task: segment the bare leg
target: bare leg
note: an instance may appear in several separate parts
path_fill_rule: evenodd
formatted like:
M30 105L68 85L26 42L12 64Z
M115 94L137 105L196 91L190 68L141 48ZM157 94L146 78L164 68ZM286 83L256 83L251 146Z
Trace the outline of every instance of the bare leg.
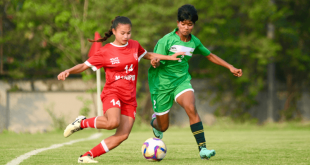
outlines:
M187 91L178 97L176 100L185 110L187 114L189 117L191 130L196 140L200 154L200 158L203 159L208 159L215 155L215 151L213 150L208 150L206 147L206 141L205 139L203 125L197 112L195 105L195 99L193 91Z
M90 155L91 156L94 158L106 153L113 149L119 145L125 140L127 139L131 131L134 121L134 119L130 117L124 115L120 115L120 123L119 123L115 134L101 141L101 143L100 143L92 149L84 154L83 157L86 156ZM87 157L83 158L78 158L81 159L87 159Z
M162 132L164 132L168 129L169 125L169 113L166 113L166 114L159 116L156 115L156 119L153 122L153 124L154 128Z
M121 143L127 139L131 131L132 127L134 123L134 119L131 117L123 115L121 115L121 118L119 126L118 126L115 134L105 139L104 140L106 144L109 149L110 150L116 147L121 144Z
M96 128L99 129L104 129L111 130L116 128L120 126L119 125L121 120L121 109L114 107L109 109L108 109L104 115L105 116L98 116L96 120Z
M181 95L176 99L177 103L182 106L185 110L189 118L190 124L191 125L201 121L196 109L195 105L195 101L194 92L192 91L187 91Z

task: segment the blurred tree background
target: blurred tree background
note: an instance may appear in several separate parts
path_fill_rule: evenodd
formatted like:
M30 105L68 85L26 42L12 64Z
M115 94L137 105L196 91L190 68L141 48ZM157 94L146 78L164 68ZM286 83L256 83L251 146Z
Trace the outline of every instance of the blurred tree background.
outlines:
M190 72L194 78L208 78L217 91L214 101L220 105L215 114L221 116L230 116L239 121L244 121L250 118L248 109L257 103L255 99L259 92L268 89L268 65L272 64L275 68L275 80L286 85L286 99L284 108L281 112L281 121L291 120L301 117L297 106L297 102L301 95L302 88L310 85L310 5L310 0L213 0L204 1L196 0L120 0L116 1L100 0L1 0L0 5L0 78L8 80L54 78L62 71L86 60L88 51L91 45L86 38L93 38L95 30L102 35L110 28L112 19L119 15L129 17L133 23L132 38L139 41L141 45L151 52L159 38L170 32L176 27L177 15L177 9L184 4L192 4L198 9L199 19L195 26L193 34L197 36L206 47L226 61L243 70L244 75L240 78L236 78L224 68L213 64L202 56L196 55L190 61ZM147 78L147 70L150 65L148 60L142 60L139 67L139 88L138 97L142 97L142 92L148 91ZM141 110L140 115L149 117L151 105L146 104ZM220 99L227 95L227 90L232 93L233 99L226 101ZM271 37L267 35L271 27L272 32ZM114 41L112 36L107 42ZM91 74L91 78L95 78L95 74ZM83 73L83 77L90 75Z

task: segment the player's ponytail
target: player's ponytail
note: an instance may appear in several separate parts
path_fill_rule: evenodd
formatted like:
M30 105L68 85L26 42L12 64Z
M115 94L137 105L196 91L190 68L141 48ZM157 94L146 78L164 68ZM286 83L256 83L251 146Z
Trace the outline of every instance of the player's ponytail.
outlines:
M104 37L97 40L92 40L88 39L89 42L103 42L107 40L107 39L113 35L112 29L116 29L116 27L117 27L119 23L124 24L130 24L131 27L132 25L130 19L126 17L122 16L116 16L115 19L114 19L111 21L112 25L108 32L106 32Z

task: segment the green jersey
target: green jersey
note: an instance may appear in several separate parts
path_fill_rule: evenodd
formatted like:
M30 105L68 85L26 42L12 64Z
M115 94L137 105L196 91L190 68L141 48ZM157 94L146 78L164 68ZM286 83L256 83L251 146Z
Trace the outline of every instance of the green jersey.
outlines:
M191 34L191 40L187 42L181 41L179 36L176 34L177 28L170 33L169 33L159 40L154 49L155 53L166 55L172 55L178 52L185 52L185 55L180 56L181 59L178 61L161 61L160 66L156 68L150 67L148 73L148 78L150 90L151 94L164 93L171 92L180 84L185 81L190 81L191 77L188 71L189 67L188 61L192 56L194 54L201 54L205 56L209 56L210 52L206 47L204 47L198 38Z

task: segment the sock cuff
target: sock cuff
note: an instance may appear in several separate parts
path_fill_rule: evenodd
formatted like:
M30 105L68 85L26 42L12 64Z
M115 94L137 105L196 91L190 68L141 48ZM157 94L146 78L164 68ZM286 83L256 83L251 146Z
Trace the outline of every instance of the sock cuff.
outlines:
M106 153L110 151L109 150L105 142L104 141L103 139L101 142L101 144Z
M94 155L91 151L91 149L89 152L92 157L94 157Z
M198 131L202 130L203 133L203 126L203 125L201 121L199 122L198 122L194 124L190 125L191 129L193 133L195 132L199 133L196 131Z
M84 122L85 119L81 121L81 126L79 126L83 129L84 127L85 129Z
M94 125L95 129L97 129L96 125L96 121L98 117L98 115L94 120Z

